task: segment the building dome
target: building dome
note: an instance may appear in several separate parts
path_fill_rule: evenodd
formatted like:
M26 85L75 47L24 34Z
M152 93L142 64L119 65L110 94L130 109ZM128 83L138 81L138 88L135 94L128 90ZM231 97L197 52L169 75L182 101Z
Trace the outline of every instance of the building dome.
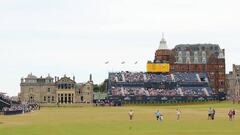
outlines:
M30 74L28 74L27 78L36 79L38 77L34 76L31 72Z
M48 74L48 77L47 75L46 79L52 79L54 78L50 76L50 74Z

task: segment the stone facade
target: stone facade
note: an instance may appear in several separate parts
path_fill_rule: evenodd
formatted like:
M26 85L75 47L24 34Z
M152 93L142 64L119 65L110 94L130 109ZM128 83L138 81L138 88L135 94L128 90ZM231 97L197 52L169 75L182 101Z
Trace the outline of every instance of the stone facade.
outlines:
M237 65L233 64L233 70L226 75L226 86L228 94L228 95L233 96L240 96L240 65Z
M19 96L20 101L25 102L47 103L51 104L64 103L68 104L77 103L92 103L93 101L93 82L90 76L90 80L86 83L76 83L75 81L75 77L72 78L65 76L59 79L59 77L52 78L49 74L46 78L41 77L39 78L31 74L29 74L26 78L22 78L20 86L21 88Z

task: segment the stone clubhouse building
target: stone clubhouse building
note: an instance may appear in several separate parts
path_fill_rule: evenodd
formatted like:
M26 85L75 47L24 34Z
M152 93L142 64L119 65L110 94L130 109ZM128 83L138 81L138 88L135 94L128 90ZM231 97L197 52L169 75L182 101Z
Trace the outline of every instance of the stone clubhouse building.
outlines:
M49 75L46 77L38 77L34 76L31 72L26 78L22 78L21 80L19 98L21 102L35 103L39 103L44 104L42 103L53 104L58 104L56 103L63 104L85 103L92 103L93 101L93 84L92 77L90 74L90 80L85 83L76 83L75 81L75 77L71 78L65 75L61 78L57 77L54 78Z

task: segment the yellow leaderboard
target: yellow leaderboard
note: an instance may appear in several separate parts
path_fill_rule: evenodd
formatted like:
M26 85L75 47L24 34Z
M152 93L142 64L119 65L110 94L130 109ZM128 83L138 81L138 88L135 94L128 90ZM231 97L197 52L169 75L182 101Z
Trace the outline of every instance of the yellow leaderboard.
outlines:
M147 72L161 73L162 72L170 72L170 64L164 63L148 63L147 66Z

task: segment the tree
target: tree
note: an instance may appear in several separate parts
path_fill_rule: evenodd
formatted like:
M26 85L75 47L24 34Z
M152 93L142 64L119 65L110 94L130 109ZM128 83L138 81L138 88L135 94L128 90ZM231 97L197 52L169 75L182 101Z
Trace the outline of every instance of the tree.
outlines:
M105 92L106 94L107 90L107 86L108 80L107 78L105 81L104 79L104 82L100 84L94 84L94 86L93 91L96 92Z

